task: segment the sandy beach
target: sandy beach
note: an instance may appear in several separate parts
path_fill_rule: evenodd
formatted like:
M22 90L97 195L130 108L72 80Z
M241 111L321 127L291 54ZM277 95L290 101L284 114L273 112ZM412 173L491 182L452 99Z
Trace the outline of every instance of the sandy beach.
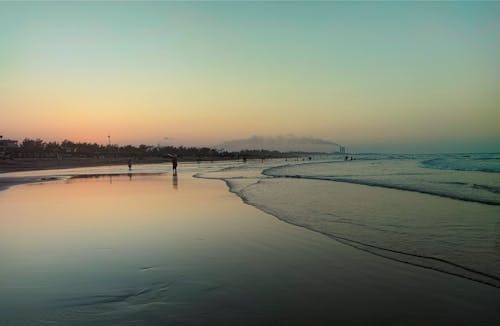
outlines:
M347 246L319 233L288 224L241 201L222 181L194 178L193 174L208 169L193 164L185 166L176 177L164 165L159 175L156 166L144 166L135 174L128 174L115 167L92 175L19 186L0 192L2 215L0 222L0 325L28 325L33 323L112 324L297 324L339 323L352 325L389 324L419 325L429 323L462 325L487 324L500 320L498 309L499 293L497 288L390 260Z
M23 171L43 170L52 169L63 169L85 167L91 167L113 165L126 165L128 161L128 158L107 158L103 159L93 158L65 158L61 160L55 159L39 159L17 158L13 160L5 159L0 161L0 173ZM148 157L143 159L133 161L134 164L149 164L169 162L170 159L158 157Z
M69 177L75 170L78 175L83 168L87 168L91 169L101 167L111 167L118 169L127 167L128 158L118 158L114 159L110 158L103 159L91 158L65 158L64 160L50 159L28 159L0 160L0 191L12 186L21 184L48 181L56 175L67 174ZM145 164L162 164L166 166L170 165L170 159L158 157L149 157L139 160L132 160L134 166L141 166Z
M96 165L88 164L90 165L74 163L66 165L60 168L56 165L52 164L48 164L41 169L40 166L31 164L24 167L17 166L13 168L7 168L0 172L0 191L16 185L40 182L52 181L57 179L56 175L63 173L64 175L65 167L69 172L68 176L70 176L74 168L86 167L93 168L97 166L107 166L107 164Z

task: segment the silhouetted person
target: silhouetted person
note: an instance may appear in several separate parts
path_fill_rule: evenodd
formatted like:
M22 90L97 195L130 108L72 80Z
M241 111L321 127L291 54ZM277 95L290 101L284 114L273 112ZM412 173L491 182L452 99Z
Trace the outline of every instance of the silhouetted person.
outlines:
M128 167L130 171L132 168L132 161L130 158L128 161Z
M172 158L172 166L174 175L176 175L177 171L177 167L178 161L177 155L173 154L168 154L168 156Z
M345 156L345 161L349 160L348 159L348 156Z

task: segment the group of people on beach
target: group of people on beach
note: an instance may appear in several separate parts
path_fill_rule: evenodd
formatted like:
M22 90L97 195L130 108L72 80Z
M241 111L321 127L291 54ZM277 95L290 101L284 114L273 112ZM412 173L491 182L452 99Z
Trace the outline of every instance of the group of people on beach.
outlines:
M175 154L168 154L168 155L171 159L173 172L175 176L177 174L178 156ZM128 167L130 171L132 168L132 159L129 159L128 162ZM353 157L345 156L344 160L346 161L349 160L353 160ZM243 162L246 162L248 158L244 157L243 157ZM313 158L309 157L308 156L308 160L310 160ZM262 161L264 160L263 158Z
M168 155L171 159L172 163L173 173L175 175L177 174L178 156L175 154L168 154ZM130 171L132 168L132 159L129 159L127 164Z

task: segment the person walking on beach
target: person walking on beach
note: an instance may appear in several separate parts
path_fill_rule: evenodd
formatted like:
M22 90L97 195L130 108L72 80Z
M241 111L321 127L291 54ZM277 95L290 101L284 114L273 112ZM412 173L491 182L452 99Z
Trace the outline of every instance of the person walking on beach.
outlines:
M177 172L177 159L178 159L177 155L173 154L168 154L168 156L172 158L172 164L173 172L176 176Z
M130 171L132 168L132 159L129 159L128 162L128 167Z

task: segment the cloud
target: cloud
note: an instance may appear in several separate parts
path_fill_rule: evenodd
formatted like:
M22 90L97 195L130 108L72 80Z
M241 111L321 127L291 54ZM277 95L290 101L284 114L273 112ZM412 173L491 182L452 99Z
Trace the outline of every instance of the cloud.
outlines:
M215 147L230 151L237 151L250 149L254 149L258 150L262 149L267 150L275 150L285 152L301 151L306 152L327 152L329 153L337 151L340 145L332 141L322 139L305 137L297 137L292 135L284 136L259 136L255 135L246 139L233 140L227 141Z

